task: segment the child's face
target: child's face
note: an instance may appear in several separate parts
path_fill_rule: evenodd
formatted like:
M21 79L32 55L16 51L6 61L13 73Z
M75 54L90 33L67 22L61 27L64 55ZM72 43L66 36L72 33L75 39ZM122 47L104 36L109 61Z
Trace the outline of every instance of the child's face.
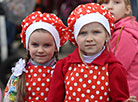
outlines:
M105 29L102 24L96 22L92 22L94 23L91 23L84 25L81 29L77 38L77 43L79 47L81 52L83 52L81 53L88 56L92 56L98 53L103 49L105 42L105 40L108 40L108 34L106 30Z
M55 51L57 51L56 48L55 42L53 36L48 32L36 31L32 33L29 40L29 50L31 57L36 63L43 64L50 60L53 56Z
M104 5L111 13L115 18L115 21L117 21L126 16L127 15L129 15L131 11L130 10L130 6L126 6L125 3L125 1L124 0L105 0L102 5Z

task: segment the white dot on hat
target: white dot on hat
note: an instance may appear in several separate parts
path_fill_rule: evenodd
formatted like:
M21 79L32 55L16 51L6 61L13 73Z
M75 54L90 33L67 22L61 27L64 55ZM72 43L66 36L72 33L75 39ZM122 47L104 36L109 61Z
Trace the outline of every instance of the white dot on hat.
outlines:
M81 72L84 72L84 69L81 69Z
M74 78L74 77L72 77L71 79L73 82Z
M71 67L70 66L68 70L71 70L73 68Z
M31 91L31 87L29 87L28 90Z
M94 97L94 95L91 95L92 100Z
M87 93L90 93L90 89L87 89Z
M110 73L106 72L106 75L109 76L109 74Z
M30 72L31 74L33 71L33 69L31 69Z
M27 82L26 85L27 86L30 84Z
M92 82L89 78L88 83L90 84Z
M81 82L84 80L81 78L78 80Z
M43 99L46 101L47 99L48 98Z
M100 100L104 99L102 98L104 97L100 96Z
M32 75L28 75L28 78L32 77L30 76Z
M68 99L71 100L71 97L69 95Z
M84 78L87 78L89 76L86 74L85 73Z
M79 75L79 73L76 73L77 78Z
M103 80L106 78L103 76L100 78Z
M105 85L108 86L108 82L106 82Z
M85 99L85 102L89 102L89 100L87 99Z
M36 100L39 100L39 97L36 97Z
M42 96L44 96L44 93L42 92L39 94Z
M89 73L92 74L93 72L93 70L90 70Z
M107 94L107 92L104 92L105 97Z
M33 17L32 15L32 19L35 19L34 15Z
M45 83L42 83L41 86L45 86Z
M104 90L104 86L101 86L101 90Z
M95 89L96 88L95 85L92 85L92 89Z
M50 70L47 70L47 73L50 73Z
M42 72L41 68L40 70L39 68L38 72Z
M98 68L98 66L95 66L95 70L99 69Z
M105 70L105 67L102 67L102 70Z
M94 74L93 79L96 79L98 77L95 75Z
M83 94L81 94L82 97L86 97L85 96L84 92Z
M40 91L40 88L38 87L35 89L38 91Z
M69 90L72 90L74 88L70 87Z
M44 72L42 76L45 77L46 75Z
M99 94L101 92L97 91L96 90L96 94Z
M80 98L76 98L76 101L80 101Z
M32 92L33 97L35 94L35 92Z
M78 88L77 91L80 92L81 90L81 88Z
M85 84L83 84L84 89L87 85Z
M73 92L73 96L76 96L76 94L77 93Z
M49 88L44 89L48 92Z
M35 84L37 83L33 82L33 86L37 85Z
M41 78L36 79L39 81L41 81Z
M50 82L50 79L48 77L47 82Z
M100 83L100 81L97 81L98 86Z
M77 86L77 83L75 81L74 86Z
M68 80L67 84L68 86L70 82Z

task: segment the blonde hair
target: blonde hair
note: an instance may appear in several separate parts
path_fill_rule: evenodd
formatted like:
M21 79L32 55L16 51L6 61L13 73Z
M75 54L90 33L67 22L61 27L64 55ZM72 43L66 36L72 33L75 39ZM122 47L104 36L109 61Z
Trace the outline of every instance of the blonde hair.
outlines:
M131 7L131 4L130 0L124 0L125 5L126 7L129 6ZM101 5L105 2L111 1L109 0L97 0L97 4L98 3ZM127 15L125 16L132 16L132 8L131 8L131 12Z

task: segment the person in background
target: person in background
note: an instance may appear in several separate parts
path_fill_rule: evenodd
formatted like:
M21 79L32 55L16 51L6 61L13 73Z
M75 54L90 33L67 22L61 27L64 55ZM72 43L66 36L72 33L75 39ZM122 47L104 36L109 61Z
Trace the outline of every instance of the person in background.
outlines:
M58 59L58 54L60 46L61 46L66 42L67 38L65 28L66 30L66 27L62 22L56 15L48 13L42 13L38 11L32 13L25 18L22 23L22 31L20 35L23 43L26 50L27 55L25 59L20 59L12 69L13 73L10 78L5 89L4 96L4 102L23 102L28 101L26 102L38 101L43 102L47 100L48 93L52 76L54 69L55 64Z
M84 4L80 5L73 10L69 16L67 23L68 23L68 29L67 27L68 35L68 40L70 41L77 46L77 47L73 53L62 59L57 62L53 75L48 96L47 102L73 102L77 101L86 102L123 102L129 98L129 93L126 72L123 66L122 65L114 56L108 45L111 35L111 33L114 28L114 18L111 14L104 6L100 6L99 4L91 3L87 3L89 4Z
M60 18L64 20L62 21L66 24L68 23L66 22L68 17L72 11L73 10L79 5L82 4L91 3L95 3L98 1L96 0L58 0L57 5L57 16L62 17Z
M130 96L136 96L138 101L138 90L137 86L138 82L138 22L137 22L135 17L133 15L132 17L132 12L131 7L130 0L99 0L98 4L99 3L105 6L111 13L115 18L115 29L111 36L111 48L114 53L114 54L118 60L122 63L125 68L127 72L127 76L128 84L129 88Z

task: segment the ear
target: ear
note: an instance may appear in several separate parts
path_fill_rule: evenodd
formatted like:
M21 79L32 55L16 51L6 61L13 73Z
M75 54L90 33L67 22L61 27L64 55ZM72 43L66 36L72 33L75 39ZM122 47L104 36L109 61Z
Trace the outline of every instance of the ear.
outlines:
M131 15L132 13L131 5L127 5L126 7L126 11L125 14L127 15Z
M109 41L110 39L110 37L108 32L106 30L106 39L104 40Z

